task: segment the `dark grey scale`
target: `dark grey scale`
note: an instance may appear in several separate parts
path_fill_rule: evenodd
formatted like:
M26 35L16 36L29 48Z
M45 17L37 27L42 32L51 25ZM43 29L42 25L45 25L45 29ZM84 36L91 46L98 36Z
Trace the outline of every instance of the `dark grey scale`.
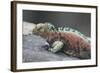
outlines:
M66 31L66 28L64 28L62 29Z
M77 30L73 30L72 28L72 32L75 32Z
M51 27L50 30L56 31L56 28L55 27Z

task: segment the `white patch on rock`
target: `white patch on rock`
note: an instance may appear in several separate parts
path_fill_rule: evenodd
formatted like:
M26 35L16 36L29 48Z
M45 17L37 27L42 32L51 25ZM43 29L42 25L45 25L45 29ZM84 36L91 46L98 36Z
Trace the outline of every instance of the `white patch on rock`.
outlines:
M22 31L23 29L22 33L23 35L27 35L32 34L32 30L36 27L36 24L27 22L23 22L23 27Z

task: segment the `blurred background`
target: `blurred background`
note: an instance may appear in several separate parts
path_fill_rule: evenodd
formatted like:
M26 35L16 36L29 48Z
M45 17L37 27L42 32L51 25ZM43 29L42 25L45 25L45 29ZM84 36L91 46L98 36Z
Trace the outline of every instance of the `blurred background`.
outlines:
M23 10L23 21L28 22L35 23L35 24L39 23L43 23L47 22L51 23L55 25L55 27L70 27L79 31L85 35L89 37L90 37L91 29L91 14L89 13L83 13L69 12L60 12L56 11L58 12L52 11L41 11L27 10Z

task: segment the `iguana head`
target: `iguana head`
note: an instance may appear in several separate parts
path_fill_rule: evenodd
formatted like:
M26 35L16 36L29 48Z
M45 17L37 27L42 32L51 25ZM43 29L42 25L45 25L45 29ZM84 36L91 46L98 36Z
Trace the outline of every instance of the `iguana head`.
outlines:
M47 23L40 23L36 25L32 32L34 33L32 34L40 35L40 36L44 33L46 33L56 31L56 30L53 24L49 23L45 22Z

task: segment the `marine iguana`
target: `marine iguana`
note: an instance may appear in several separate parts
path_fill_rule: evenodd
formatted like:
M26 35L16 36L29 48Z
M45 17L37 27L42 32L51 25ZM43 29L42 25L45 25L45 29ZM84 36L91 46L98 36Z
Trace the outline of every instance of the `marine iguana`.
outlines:
M37 24L33 30L33 34L39 35L40 36L46 39L50 46L49 45L48 51L50 51L54 53L58 53L56 52L61 51L70 56L72 56L82 59L90 59L91 57L91 50L90 39L87 38L89 37L87 37L80 32L76 30L69 27L63 27L65 28L59 27L56 29L54 25L50 23L40 23L38 24Z

